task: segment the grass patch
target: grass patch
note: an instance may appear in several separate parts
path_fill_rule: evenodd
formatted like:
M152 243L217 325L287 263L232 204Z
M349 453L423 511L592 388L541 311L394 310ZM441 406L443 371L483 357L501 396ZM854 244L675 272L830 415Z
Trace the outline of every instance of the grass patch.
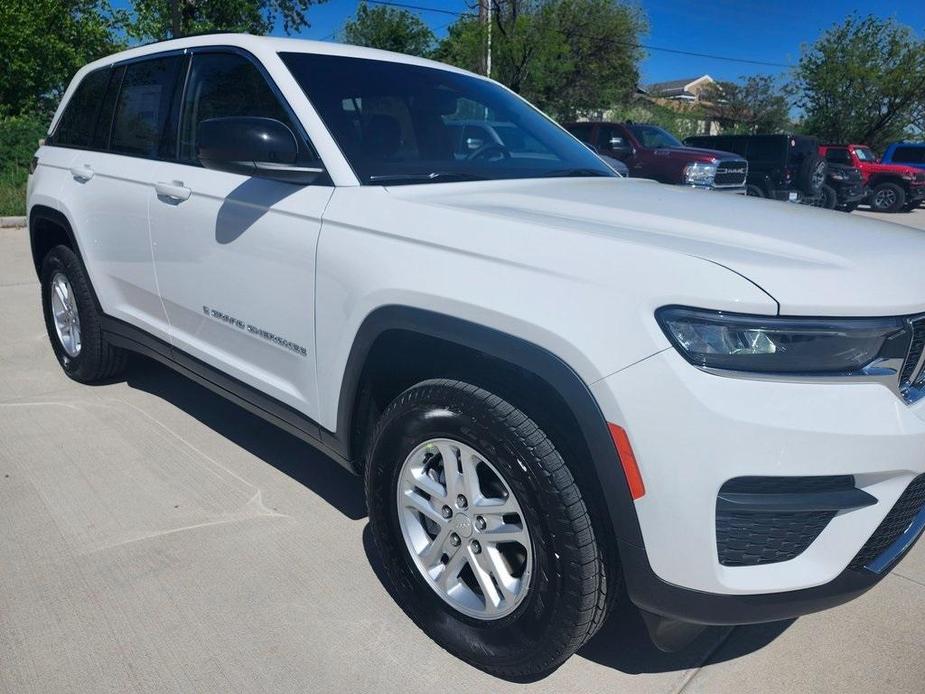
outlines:
M45 135L46 125L46 117L31 115L7 116L0 115L0 216L21 216L25 214L27 177L29 164L38 146L38 140Z

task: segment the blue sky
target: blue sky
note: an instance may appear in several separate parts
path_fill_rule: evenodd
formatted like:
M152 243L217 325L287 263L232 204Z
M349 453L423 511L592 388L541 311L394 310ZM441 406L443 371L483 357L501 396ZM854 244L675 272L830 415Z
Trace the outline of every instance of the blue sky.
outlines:
M881 0L877 2L859 2L855 0L780 0L776 2L765 0L637 0L649 18L650 32L643 42L651 46L789 65L798 61L802 44L812 42L820 33L852 12L894 17L920 34L925 33L925 0ZM708 74L719 80L734 80L740 76L762 72L781 73L787 68L766 66L651 51L642 65L643 83ZM331 40L355 10L359 0L330 0L309 9L308 16L312 26L298 35L305 38ZM394 0L400 2L446 11L465 12L468 8L467 0ZM417 12L439 35L445 34L447 25L455 19L453 15L437 12ZM114 4L124 7L130 3L126 0L118 0Z

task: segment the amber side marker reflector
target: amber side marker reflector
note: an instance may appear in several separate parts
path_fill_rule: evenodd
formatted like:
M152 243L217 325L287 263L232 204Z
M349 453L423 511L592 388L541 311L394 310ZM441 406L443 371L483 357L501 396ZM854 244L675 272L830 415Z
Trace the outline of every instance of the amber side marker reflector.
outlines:
M607 423L627 480L632 498L636 500L645 495L645 488L632 447L626 431L621 427L612 423Z

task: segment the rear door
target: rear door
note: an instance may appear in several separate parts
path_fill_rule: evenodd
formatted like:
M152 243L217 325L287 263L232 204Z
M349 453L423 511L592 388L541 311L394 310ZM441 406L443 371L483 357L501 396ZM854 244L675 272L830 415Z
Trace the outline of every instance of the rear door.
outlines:
M308 137L263 68L246 53L230 49L194 49L182 101L176 164L158 164L147 192L158 282L176 348L293 407L312 418L317 418L317 393L314 352L315 251L321 227L321 217L334 188L326 182L305 186L202 168L196 159L197 127L204 119L254 115L283 121L296 135L305 161L318 161Z
M180 80L187 59L180 51L143 58L118 65L108 70L105 91L98 94L98 114L92 140L81 148L70 165L71 183L62 198L78 230L82 251L104 312L143 329L165 340L169 338L166 313L159 297L154 271L148 214L151 169L163 155L171 151L170 141Z

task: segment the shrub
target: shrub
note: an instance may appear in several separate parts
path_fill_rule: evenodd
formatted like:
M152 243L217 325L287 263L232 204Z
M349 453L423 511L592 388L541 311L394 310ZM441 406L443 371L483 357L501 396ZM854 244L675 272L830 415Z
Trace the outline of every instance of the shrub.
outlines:
M24 115L12 116L0 115L0 216L17 216L25 214L26 194L26 186L29 164L38 146L38 140L45 136L47 124L45 117L36 115Z

